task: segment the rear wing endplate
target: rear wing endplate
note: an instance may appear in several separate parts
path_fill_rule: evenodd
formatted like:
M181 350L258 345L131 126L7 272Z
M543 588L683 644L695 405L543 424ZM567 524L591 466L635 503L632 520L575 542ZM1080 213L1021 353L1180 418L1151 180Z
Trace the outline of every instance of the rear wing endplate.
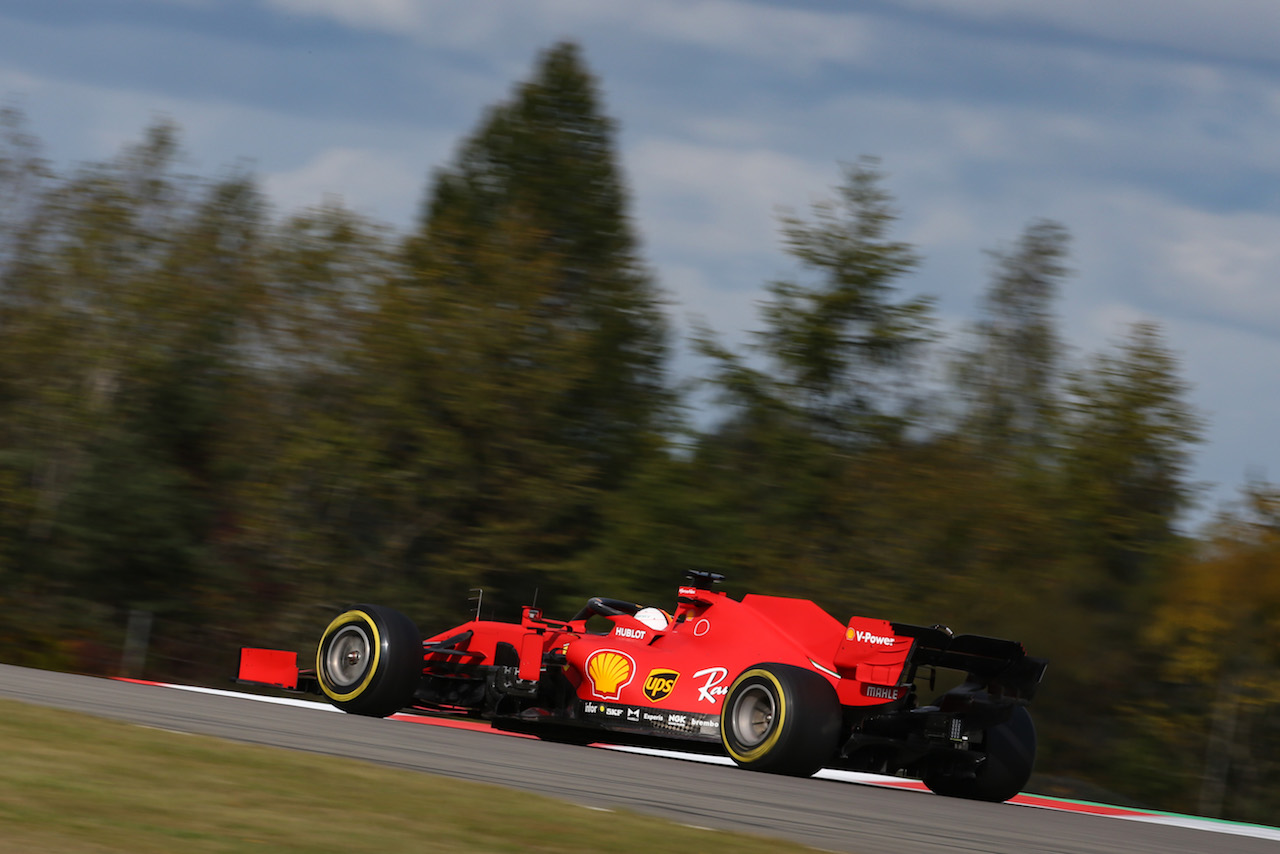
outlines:
M967 672L969 681L983 684L993 697L1028 701L1033 698L1047 667L1047 659L1028 656L1020 642L976 635L953 635L941 628L891 623L896 635L915 639L909 663L914 667L931 666Z

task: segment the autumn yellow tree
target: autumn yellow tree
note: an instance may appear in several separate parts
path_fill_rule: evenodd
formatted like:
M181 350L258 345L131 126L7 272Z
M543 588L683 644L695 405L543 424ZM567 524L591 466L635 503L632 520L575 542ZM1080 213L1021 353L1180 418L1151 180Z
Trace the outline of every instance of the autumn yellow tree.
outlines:
M1202 738L1204 763L1198 802L1201 812L1256 819L1280 808L1273 789L1251 786L1248 781L1273 778L1280 766L1274 734L1266 725L1280 705L1280 487L1256 483L1247 488L1240 505L1219 515L1209 529L1197 555L1176 567L1148 635L1163 656L1162 678L1186 698L1191 743Z

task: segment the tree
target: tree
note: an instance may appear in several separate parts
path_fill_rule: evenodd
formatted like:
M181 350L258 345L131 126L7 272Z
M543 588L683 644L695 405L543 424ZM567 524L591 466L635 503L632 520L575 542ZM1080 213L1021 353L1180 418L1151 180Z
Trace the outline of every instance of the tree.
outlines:
M787 280L768 284L769 299L761 309L766 328L758 332L745 357L722 347L708 330L702 330L697 341L700 351L714 362L713 384L726 404L800 418L815 435L842 447L892 435L904 425L903 377L909 374L913 358L932 337L929 299L919 298L895 302L894 282L919 262L911 246L886 237L895 217L874 160L866 159L845 169L845 181L837 189L837 198L813 205L813 223L784 213L781 229L787 251L818 280L810 286ZM752 365L752 358L765 361L763 370Z
M697 458L709 476L705 486L721 500L737 526L721 533L725 557L744 584L800 594L835 589L851 597L890 599L907 583L900 562L882 563L891 552L864 548L864 543L879 534L874 495L864 487L889 471L914 419L912 385L917 356L932 336L928 299L899 299L895 283L918 263L912 248L888 237L894 216L873 160L847 167L835 199L815 204L812 223L789 214L781 220L785 246L812 282L772 282L762 314L765 325L744 354L734 353L705 331L697 343L713 364L712 384L731 408L729 417L698 443Z
M28 381L24 353L30 333L28 309L20 284L15 279L15 254L28 238L34 213L40 207L51 174L41 155L40 143L25 129L25 117L16 109L0 107L0 580L5 580L8 567L17 565L14 552L23 536L34 498L26 473L29 463L18 424Z
M13 258L13 254L42 199L52 174L49 166L42 156L40 142L26 130L25 115L12 107L0 107L0 275L4 274Z
M378 377L365 397L378 434L380 491L390 499L388 523L394 524L405 546L399 570L424 582L455 591L490 585L491 602L504 590L530 598L539 584L555 586L571 560L594 535L594 513L600 490L598 460L586 456L574 441L573 408L565 401L580 392L584 376L592 371L593 333L562 322L554 311L561 282L559 260L546 252L543 231L527 219L516 216L470 233L443 240L410 278L392 283L386 290L362 352L366 376ZM449 224L437 217L435 234L449 233ZM469 230L474 224L465 220L456 227Z
M1184 753L1204 757L1202 775L1188 775L1190 784L1199 783L1196 807L1205 814L1263 821L1274 814L1280 803L1262 780L1271 778L1280 767L1280 745L1273 725L1267 726L1280 702L1280 534L1280 490L1264 482L1248 485L1238 505L1217 515L1197 550L1173 566L1145 635L1157 655L1162 688L1158 709L1147 709L1148 715L1165 717L1164 728L1183 743Z
M758 350L777 368L775 392L799 411L824 438L842 444L876 433L902 413L898 392L902 371L931 335L928 298L895 301L895 282L919 263L911 246L888 239L888 230L896 218L874 160L865 159L847 168L836 198L814 204L812 223L787 213L781 221L786 250L818 280L812 286L784 280L768 285L770 297L761 310L767 327L758 336Z
M1044 219L1029 224L1010 250L989 252L994 262L992 279L981 301L981 316L971 331L969 347L952 363L951 380L960 404L953 435L945 442L963 474L958 502L967 506L965 525L950 524L952 551L947 557L958 580L986 591L981 597L984 610L1010 615L1027 613L1027 603L1039 596L1061 595L1064 579L1072 574L1073 549L1062 529L1061 423L1066 365L1064 346L1058 334L1054 306L1066 269L1069 235L1062 225ZM955 508L939 509L943 517L956 515Z
M111 162L84 167L65 180L49 181L37 201L29 204L15 226L24 238L12 248L4 279L5 354L23 368L9 388L16 402L6 421L18 478L30 497L20 548L27 571L52 588L73 584L79 594L117 607L138 603L184 607L203 565L201 554L217 512L224 475L218 457L230 442L223 427L233 407L243 328L256 303L255 252L261 225L261 200L251 180L241 174L208 184L174 171L179 151L176 128L162 121Z
M359 371L375 379L365 396L380 480L385 530L401 545L394 572L445 586L453 594L484 583L493 602L505 589L528 600L540 586L544 598L566 588L576 560L599 537L601 500L663 446L673 421L673 397L665 385L666 327L657 290L641 262L627 212L628 199L616 161L613 122L600 112L598 89L576 46L565 42L541 54L531 79L518 86L510 99L491 108L449 167L436 172L418 229L405 244L404 269L382 292L369 337L363 340Z
M1197 487L1188 480L1192 446L1202 440L1203 419L1184 399L1189 387L1178 375L1177 358L1164 344L1158 328L1152 323L1136 323L1114 353L1098 353L1069 383L1064 455L1065 478L1075 537L1115 584L1128 587L1144 579L1158 558L1180 539L1176 527L1180 513L1193 504ZM1105 585L1098 592L1113 603L1115 590Z
M386 229L333 201L300 212L264 231L258 255L260 287L252 325L244 335L242 372L235 386L235 406L225 413L228 436L235 436L236 446L222 448L231 502L210 546L227 585L246 593L232 608L276 634L279 645L313 641L314 622L321 609L357 597L402 602L400 563L390 557L397 544L384 534L392 525L383 519L384 495L378 480L380 453L389 440L379 432L377 402L387 399L386 388L397 380L391 369L364 353L370 346L388 347L374 331L390 285L403 269Z
M964 429L979 442L988 456L995 460L1042 466L1055 443L1058 423L1063 365L1062 343L1057 332L1053 306L1067 269L1064 264L1069 237L1064 227L1045 219L1029 225L1011 252L993 252L997 270L983 302L983 316L976 328L977 347L960 359L957 372L958 385L966 400Z
M579 377L570 393L557 400L566 431L562 441L573 446L596 468L598 484L607 489L620 484L633 464L660 443L659 435L670 426L672 402L665 378L667 328L659 293L641 263L627 209L629 201L615 154L614 122L601 113L598 86L573 43L561 43L541 55L531 80L519 86L511 99L490 109L478 130L464 143L454 165L435 174L419 231L408 247L411 267L430 265L432 255L447 255L455 265L447 280L463 294L474 285L474 253L484 249L483 233L519 219L539 232L538 247L554 264L555 287L541 307L555 332L588 335L590 370Z
M1130 712L1146 703L1167 706L1170 697L1153 696L1145 690L1152 663L1142 650L1141 637L1147 616L1172 567L1189 545L1176 527L1179 514L1193 500L1195 487L1187 480L1191 449L1200 436L1200 416L1185 402L1186 384L1179 378L1176 356L1166 348L1154 324L1135 324L1115 347L1091 356L1081 368L1069 374L1063 390L1059 447L1050 458L1049 500L1032 533L1062 556L1045 566L1055 572L1040 584L1053 608L1034 612L1045 626L1060 626L1045 648L1055 662L1054 688L1082 699L1076 703L1078 717L1112 723L1089 728L1050 719L1046 723L1063 751L1062 765L1076 773L1111 778L1115 785L1152 792L1167 784L1168 778L1131 745L1144 742L1154 750L1173 750L1163 731ZM1127 702L1117 709L1113 698L1126 691ZM1092 751L1078 750L1088 742Z

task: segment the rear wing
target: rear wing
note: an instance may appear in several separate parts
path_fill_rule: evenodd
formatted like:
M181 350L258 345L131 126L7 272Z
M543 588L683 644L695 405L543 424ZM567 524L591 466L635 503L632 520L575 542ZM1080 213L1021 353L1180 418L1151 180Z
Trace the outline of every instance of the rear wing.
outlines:
M954 635L940 627L926 627L892 622L893 631L897 636L914 638L910 659L912 669L922 666L939 667L966 672L968 682L982 685L993 698L1025 702L1033 698L1047 668L1047 659L1028 656L1020 642L976 635Z

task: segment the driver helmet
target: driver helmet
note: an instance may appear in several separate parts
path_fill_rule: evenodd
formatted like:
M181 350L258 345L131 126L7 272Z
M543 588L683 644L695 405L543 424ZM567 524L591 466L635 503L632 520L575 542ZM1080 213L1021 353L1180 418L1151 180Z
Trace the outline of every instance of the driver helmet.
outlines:
M652 629L659 631L667 630L671 617L664 611L655 607L645 607L638 610L634 615L635 619Z

